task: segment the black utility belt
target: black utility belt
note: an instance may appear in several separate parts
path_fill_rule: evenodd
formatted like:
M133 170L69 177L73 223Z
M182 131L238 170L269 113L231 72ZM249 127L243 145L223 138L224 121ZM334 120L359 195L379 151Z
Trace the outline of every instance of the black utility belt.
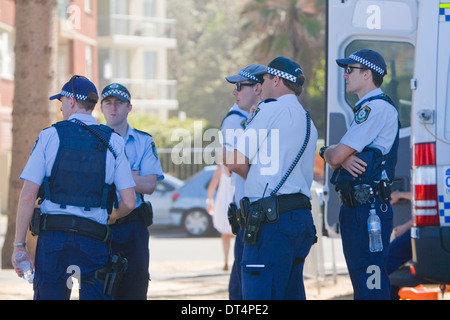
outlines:
M250 207L254 206L257 207L268 208L270 209L276 206L278 213L280 214L294 210L302 209L306 209L311 210L312 208L310 200L308 197L301 193L295 193L293 194L287 194L275 196L267 197L261 199L254 202L250 203ZM271 220L269 217L269 222Z
M126 216L122 218L116 220L115 224L120 225L136 221L139 221L144 223L146 227L147 227L153 224L153 212L152 207L150 202L144 202L137 208L136 208L132 211Z
M33 214L33 217L30 225L30 229L33 235L37 235L44 231L54 231L67 232L89 237L104 242L108 242L111 238L110 229L108 225L104 225L89 219L70 215L41 214L40 209L36 208Z
M383 180L378 183L370 184L361 184L355 185L351 182L346 182L341 184L339 191L340 197L340 201L348 206L353 208L359 205L363 205L368 203L372 203L378 198L384 204L388 202L391 198L391 192L390 181Z
M266 197L258 200L251 203L247 197L242 198L240 202L240 210L237 210L235 203L229 205L228 216L233 233L236 234L239 229L244 230L244 242L251 244L255 244L259 229L262 222L274 223L278 221L279 215L293 210L304 209L311 210L311 206L310 199L306 196L300 193L293 194Z

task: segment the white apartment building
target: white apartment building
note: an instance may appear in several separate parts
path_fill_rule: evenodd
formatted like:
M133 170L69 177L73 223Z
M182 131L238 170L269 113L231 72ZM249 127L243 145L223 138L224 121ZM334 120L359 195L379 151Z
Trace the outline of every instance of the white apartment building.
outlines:
M177 43L175 37L175 20L166 18L166 5L165 0L98 0L98 36L97 40L98 50L99 86L100 90L110 83L119 82L128 88L132 96L133 107L137 110L156 115L163 120L168 120L169 110L178 110L178 103L176 99L176 80L169 80L168 69L168 50L176 47Z

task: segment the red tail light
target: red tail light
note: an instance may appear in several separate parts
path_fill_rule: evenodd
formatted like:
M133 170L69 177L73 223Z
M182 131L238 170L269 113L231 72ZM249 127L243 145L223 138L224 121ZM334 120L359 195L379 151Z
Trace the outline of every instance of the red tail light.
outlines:
M413 171L414 197L413 208L414 220L414 224L419 227L430 226L438 226L439 224L438 193L437 195L436 173L435 144L433 143L415 144L414 151L414 167Z
M420 144L416 144L414 148L414 166L423 166L430 165L434 166L436 165L435 154L435 143L424 143Z
M432 226L439 225L439 212L437 198L437 187L434 183L433 185L416 185L415 188L414 211L414 221L416 226Z

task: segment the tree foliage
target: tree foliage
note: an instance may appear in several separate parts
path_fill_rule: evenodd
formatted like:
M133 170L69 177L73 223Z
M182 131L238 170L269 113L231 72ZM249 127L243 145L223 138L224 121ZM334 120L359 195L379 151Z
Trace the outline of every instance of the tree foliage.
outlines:
M234 74L247 65L254 63L267 64L274 58L281 55L291 58L299 62L307 78L306 89L299 100L309 110L321 136L324 137L325 112L324 79L324 32L325 0L252 0L248 1L232 0L186 0L182 2L175 0L168 0L169 16L177 20L177 33L178 47L170 56L170 74L178 80L177 97L181 110L186 112L189 117L206 119L218 125L233 103L232 86L226 82L225 77Z

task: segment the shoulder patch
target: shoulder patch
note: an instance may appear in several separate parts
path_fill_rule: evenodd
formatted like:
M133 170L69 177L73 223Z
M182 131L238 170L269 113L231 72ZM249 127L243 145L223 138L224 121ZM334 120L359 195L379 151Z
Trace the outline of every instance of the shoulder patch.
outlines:
M156 158L157 160L158 158L158 156L156 148L155 142L152 142L152 151L154 155Z
M135 128L132 128L137 132L138 132L142 134L148 135L148 136L152 137L152 135L144 131L139 130Z
M246 124L246 128L248 126L258 113L260 110L259 106L253 113L251 117L247 120Z
M245 130L247 125L247 121L249 120L245 119L247 120L244 120L240 123L241 127Z
M363 106L355 115L355 122L358 124L360 124L366 121L367 120L369 115L371 111L370 107L366 106Z

